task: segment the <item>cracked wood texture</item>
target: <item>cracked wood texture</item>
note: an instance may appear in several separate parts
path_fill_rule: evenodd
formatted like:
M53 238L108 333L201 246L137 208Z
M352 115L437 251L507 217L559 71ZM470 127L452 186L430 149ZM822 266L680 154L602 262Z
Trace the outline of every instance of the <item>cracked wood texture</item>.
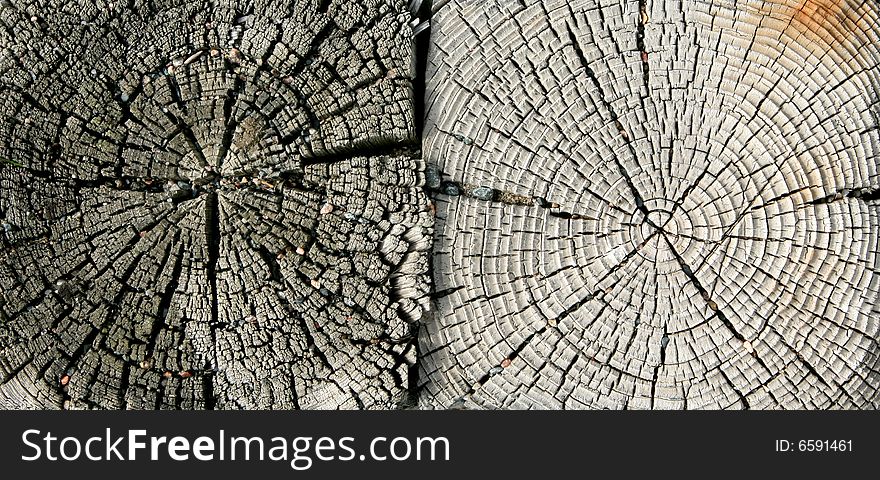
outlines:
M414 329L428 303L428 267L432 222L418 157L413 107L413 39L405 0L184 1L180 0L1 1L0 11L0 241L0 408L219 408L392 408L408 402L416 351Z
M445 177L438 195L434 264L438 313L424 322L427 334L420 336L422 404L427 407L672 409L877 408L880 403L878 275L880 119L880 5L875 1L756 0L576 0L467 2L453 0L435 3L426 92L425 160Z

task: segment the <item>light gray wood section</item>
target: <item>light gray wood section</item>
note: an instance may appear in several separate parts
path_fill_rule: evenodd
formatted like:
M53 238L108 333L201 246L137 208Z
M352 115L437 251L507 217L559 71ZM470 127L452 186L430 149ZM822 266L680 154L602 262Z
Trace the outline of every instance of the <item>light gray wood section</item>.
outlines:
M880 6L874 1L638 1L582 0L451 2L435 4L427 82L424 157L447 185L438 194L434 266L438 311L425 321L419 344L422 407L675 409L694 408L877 408L880 404L878 275L880 120ZM474 185L496 193L487 197L473 194Z

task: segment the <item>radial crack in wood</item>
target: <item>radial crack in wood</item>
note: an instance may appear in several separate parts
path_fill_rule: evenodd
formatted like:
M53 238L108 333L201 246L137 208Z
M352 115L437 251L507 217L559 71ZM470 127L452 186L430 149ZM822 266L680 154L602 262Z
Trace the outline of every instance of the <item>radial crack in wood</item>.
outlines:
M436 171L437 219L434 259L437 313L425 318L420 343L420 402L426 408L880 408L880 274L880 219L876 192L880 182L880 5L875 1L748 0L506 1L447 1L435 2L427 73L424 153L429 172ZM476 195L474 185L526 201L507 201L496 194Z
M428 306L428 260L433 220L423 186L423 163L417 156L413 107L413 40L406 0L318 1L30 1L11 1L0 6L0 153L0 222L0 408L392 408L408 402L415 359L415 327Z

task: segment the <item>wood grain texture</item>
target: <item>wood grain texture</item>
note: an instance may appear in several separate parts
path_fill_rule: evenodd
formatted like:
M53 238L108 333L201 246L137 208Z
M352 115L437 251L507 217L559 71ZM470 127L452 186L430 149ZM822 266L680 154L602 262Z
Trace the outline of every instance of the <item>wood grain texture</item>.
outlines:
M439 171L434 266L438 312L424 321L425 334L420 336L420 399L424 408L571 408L658 409L876 408L880 406L879 305L880 180L880 6L876 1L582 0L450 2L435 4L427 83L424 155L429 168Z
M427 306L428 262L432 224L417 147L413 109L413 41L405 0L338 1L31 1L0 3L0 159L0 243L0 408L392 408L408 402L415 354L414 326Z

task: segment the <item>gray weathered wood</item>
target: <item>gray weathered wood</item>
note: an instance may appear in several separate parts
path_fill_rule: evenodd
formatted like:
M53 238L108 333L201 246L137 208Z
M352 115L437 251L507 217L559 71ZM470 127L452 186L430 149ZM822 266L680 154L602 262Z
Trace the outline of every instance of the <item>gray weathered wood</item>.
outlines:
M407 402L415 355L414 326L427 306L431 215L423 188L423 168L416 151L412 80L414 72L411 18L406 0L179 1L11 0L0 7L0 158L10 161L0 168L0 408L390 408Z
M436 2L427 80L427 122L423 147L426 163L440 171L434 263L438 311L425 322L420 341L421 402L424 407L543 408L877 408L880 404L879 305L880 169L880 5L875 1L762 0L699 0L455 1Z

